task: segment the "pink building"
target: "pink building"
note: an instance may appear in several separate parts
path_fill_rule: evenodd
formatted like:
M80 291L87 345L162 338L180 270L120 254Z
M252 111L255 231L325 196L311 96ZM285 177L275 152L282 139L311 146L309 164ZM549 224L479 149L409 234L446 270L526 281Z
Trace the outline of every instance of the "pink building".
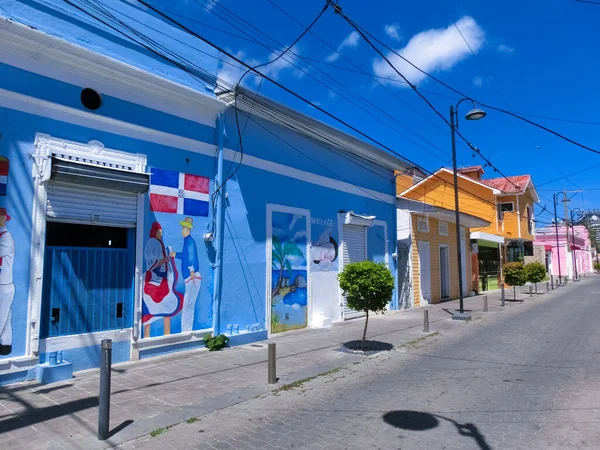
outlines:
M544 245L546 250L546 260L549 273L555 276L559 276L559 260L558 253L560 253L560 273L563 277L567 275L569 279L573 279L575 273L579 274L592 272L592 252L588 229L584 226L578 225L568 228L568 245L566 244L567 236L567 230L564 225L558 227L558 249L557 246L556 237L557 227L553 226L546 227L536 230L535 240L534 244Z

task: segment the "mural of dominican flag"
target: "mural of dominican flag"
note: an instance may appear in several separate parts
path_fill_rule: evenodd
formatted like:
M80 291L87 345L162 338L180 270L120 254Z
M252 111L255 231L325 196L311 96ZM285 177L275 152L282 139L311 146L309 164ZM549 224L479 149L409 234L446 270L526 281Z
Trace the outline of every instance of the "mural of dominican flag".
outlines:
M7 191L7 187L9 170L9 160L5 157L0 157L0 196L5 196Z
M150 182L150 207L151 211L177 214L189 216L208 216L209 206L209 178L166 170L154 168L152 168Z

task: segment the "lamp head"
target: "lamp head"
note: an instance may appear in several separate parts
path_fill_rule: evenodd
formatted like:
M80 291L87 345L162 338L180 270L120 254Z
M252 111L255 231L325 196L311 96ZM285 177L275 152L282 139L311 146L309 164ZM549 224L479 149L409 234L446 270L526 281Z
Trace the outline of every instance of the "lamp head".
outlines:
M481 119L486 116L486 112L482 110L477 108L473 108L466 114L465 118L468 120L477 120Z

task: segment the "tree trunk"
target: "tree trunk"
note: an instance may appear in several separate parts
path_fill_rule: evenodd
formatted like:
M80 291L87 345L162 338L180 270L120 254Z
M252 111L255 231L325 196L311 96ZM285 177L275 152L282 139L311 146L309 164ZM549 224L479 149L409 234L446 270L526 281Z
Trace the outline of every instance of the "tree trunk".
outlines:
M282 260L280 267L280 271L277 284L275 289L272 294L273 295L277 295L279 292L282 286L281 285L283 278L284 265Z
M369 316L369 312L370 311L366 310L366 315L365 326L363 334L363 338L362 339L363 341L366 340L366 335L368 323Z

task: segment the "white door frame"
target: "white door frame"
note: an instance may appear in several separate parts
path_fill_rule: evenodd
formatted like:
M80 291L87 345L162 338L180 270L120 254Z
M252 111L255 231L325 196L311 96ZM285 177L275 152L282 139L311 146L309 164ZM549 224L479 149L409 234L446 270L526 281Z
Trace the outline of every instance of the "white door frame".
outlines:
M273 204L266 204L266 261L266 303L265 301L266 308L265 329L271 334L271 311L272 307L271 303L272 265L272 212L279 212L301 215L306 217L306 239L307 241L305 254L307 269L307 328L312 326L312 309L310 252L311 254L311 215L310 210Z
M420 306L424 306L430 304L431 299L425 299L423 295L423 277L422 275L423 273L421 261L421 255L419 250L420 244L427 244L429 251L429 263L427 268L428 276L428 283L429 287L428 291L429 293L429 297L431 297L431 246L429 241L417 241L418 266L419 272L419 296Z
M452 298L452 290L450 272L450 261L449 244L438 244L439 266L439 270L440 292L440 299L444 298L442 290L442 276L443 274L442 269L443 265L442 264L441 251L442 247L446 249L447 264L446 263L447 268L446 279L448 287L448 298Z
M34 182L34 191L32 214L32 228L30 258L30 277L26 345L26 356L39 353L41 309L47 217L46 213L47 191L47 183L51 175L51 164L53 155L70 156L83 160L90 160L94 162L128 166L138 173L145 173L146 169L147 159L145 155L107 149L98 141L91 141L87 144L53 137L42 133L36 133L34 144L32 171ZM139 289L141 278L140 268L142 251L142 242L138 242L136 234L134 311L141 311ZM136 227L143 228L143 209L138 205ZM134 334L135 325L131 330ZM134 313L134 323L137 317Z
M343 255L345 243L344 238L344 227L346 219L347 213L338 213L338 229L340 254L339 263L339 273L343 272L344 266L344 260ZM345 318L344 313L345 304L345 300L341 289L340 289L338 283L337 289L338 287L339 309L339 320L344 322ZM365 239L365 256L367 259L368 251L368 229L369 227L365 225L364 227ZM386 236L387 238L387 225L384 230ZM386 264L388 264L387 257L387 246L386 249Z

